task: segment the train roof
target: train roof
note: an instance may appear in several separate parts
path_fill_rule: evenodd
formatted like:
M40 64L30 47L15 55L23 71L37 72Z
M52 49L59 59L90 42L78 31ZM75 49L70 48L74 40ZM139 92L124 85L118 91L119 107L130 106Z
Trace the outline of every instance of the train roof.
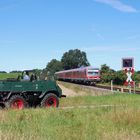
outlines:
M92 69L99 70L99 68L90 66L86 66L88 67L83 67L72 69L60 71L59 71L54 74L62 73L63 72L67 72L74 71L87 69L92 70Z

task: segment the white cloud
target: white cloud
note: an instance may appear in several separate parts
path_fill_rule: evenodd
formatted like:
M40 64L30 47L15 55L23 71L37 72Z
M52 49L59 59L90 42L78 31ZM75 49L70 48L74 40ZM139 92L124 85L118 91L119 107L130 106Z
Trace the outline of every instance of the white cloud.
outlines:
M139 11L137 10L133 7L129 5L125 4L118 0L93 0L96 2L103 3L108 5L122 12L134 13Z

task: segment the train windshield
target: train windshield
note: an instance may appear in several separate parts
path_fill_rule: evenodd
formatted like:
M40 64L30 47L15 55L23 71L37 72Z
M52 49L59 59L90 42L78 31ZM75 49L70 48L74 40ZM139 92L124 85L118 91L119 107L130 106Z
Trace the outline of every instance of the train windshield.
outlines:
M88 75L91 76L99 76L99 70L93 70L95 69L91 70L88 70Z

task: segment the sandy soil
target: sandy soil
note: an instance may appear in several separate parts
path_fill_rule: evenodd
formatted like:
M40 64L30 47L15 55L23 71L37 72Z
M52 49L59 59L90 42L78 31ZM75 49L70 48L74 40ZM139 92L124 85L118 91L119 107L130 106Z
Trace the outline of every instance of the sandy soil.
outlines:
M86 95L95 96L100 96L105 95L112 94L110 91L96 88L95 86L95 88L84 90L86 89L81 88L81 89L80 93L78 90L78 93L72 89L70 88L68 88L59 83L59 85L62 90L63 95L66 95L68 97L83 96L88 96Z
M79 93L77 96L77 93L72 90L67 88L62 85L59 84L59 85L62 90L63 95L67 95L65 96L70 97L79 96Z

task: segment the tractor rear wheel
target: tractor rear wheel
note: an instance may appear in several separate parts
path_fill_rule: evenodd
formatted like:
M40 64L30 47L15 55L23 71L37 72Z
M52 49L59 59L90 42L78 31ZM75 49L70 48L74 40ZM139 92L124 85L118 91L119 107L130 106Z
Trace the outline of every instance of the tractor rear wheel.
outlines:
M9 101L6 102L6 106L7 108L18 109L20 110L25 108L26 106L27 108L27 102L26 101L22 96L18 95L16 95L12 96L9 100Z
M55 94L51 93L50 93L46 95L41 102L41 107L49 108L50 107L58 107L59 103L59 99L58 98Z

